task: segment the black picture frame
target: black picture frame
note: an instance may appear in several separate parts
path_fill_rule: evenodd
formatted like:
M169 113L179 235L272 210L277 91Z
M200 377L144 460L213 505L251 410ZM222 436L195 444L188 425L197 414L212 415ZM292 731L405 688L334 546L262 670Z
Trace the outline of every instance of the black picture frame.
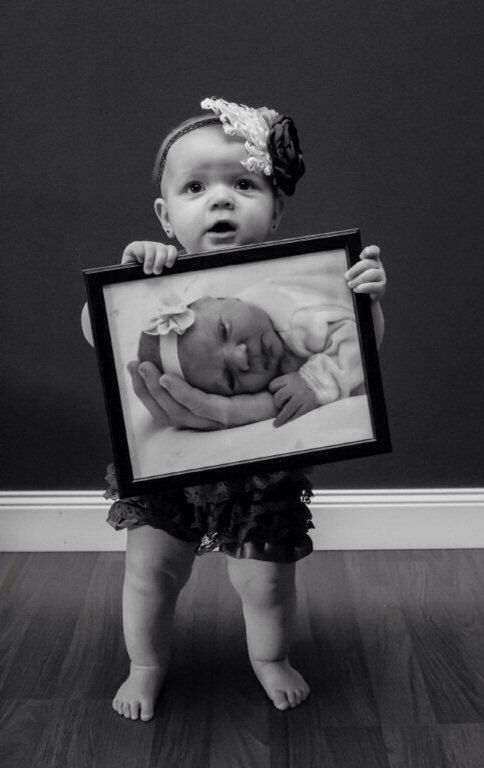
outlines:
M159 276L145 275L141 264L84 269L91 322L106 406L120 496L125 497L159 492L170 485L187 486L215 481L240 474L256 474L365 456L391 451L391 445L369 295L351 293L344 281L344 272L358 260L362 248L359 229L349 229L344 231L300 237L180 257L174 266ZM163 287L203 283L247 284L250 275L269 276L282 272L287 275L306 269L308 265L341 262L341 277L353 306L364 376L363 393L320 407L325 410L332 407L333 426L329 430L327 422L329 411L313 411L293 421L290 439L288 425L274 429L271 421L223 431L217 433L170 429L157 431L149 424L150 417L133 393L129 393L129 375L125 374L126 358L136 359L136 347L131 343L132 352L124 350L123 345L130 347L125 338L133 333L133 320L122 316L124 311L133 313L135 304L144 305L143 292L154 294L164 280ZM172 464L173 443L168 444L168 437L179 446L180 464ZM142 426L133 426L132 411L139 407L144 415L138 417ZM253 455L263 443L265 455ZM213 449L215 458L207 458ZM275 439L279 450L275 452Z

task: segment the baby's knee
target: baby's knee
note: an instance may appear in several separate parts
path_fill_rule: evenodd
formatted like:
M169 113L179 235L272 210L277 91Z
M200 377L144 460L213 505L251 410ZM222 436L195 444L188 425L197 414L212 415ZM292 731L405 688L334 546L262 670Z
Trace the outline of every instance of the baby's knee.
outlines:
M191 569L183 563L165 558L158 561L151 561L147 559L143 561L131 559L126 561L125 580L134 587L142 591L148 591L168 588L179 592L185 584L189 577Z
M153 537L149 542L145 541L147 530L133 543L133 539L128 538L128 546L126 554L126 577L131 583L148 588L165 585L172 586L179 591L190 577L194 556L193 548L168 536L159 536L159 546L154 545ZM156 531L154 539L156 543L156 536L163 532Z
M254 603L267 606L276 605L283 601L287 595L288 591L288 581L286 575L281 573L276 570L266 573L262 572L258 569L254 571L250 567L243 567L231 566L229 562L229 575L233 585L243 600L248 600Z

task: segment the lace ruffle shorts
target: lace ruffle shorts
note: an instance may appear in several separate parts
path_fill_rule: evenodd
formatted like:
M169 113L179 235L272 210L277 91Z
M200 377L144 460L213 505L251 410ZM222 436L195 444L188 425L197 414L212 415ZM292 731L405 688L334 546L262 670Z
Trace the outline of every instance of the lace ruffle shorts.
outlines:
M114 466L110 465L106 476L107 486L105 497L114 501L109 511L107 522L117 530L145 525L162 530L183 541L193 542L196 553L200 555L213 550L221 551L235 558L246 558L287 563L294 562L308 555L312 550L312 541L307 532L312 528L311 513L307 505L312 495L310 480L301 472L278 472L221 481L217 483L181 488L168 489L158 494L149 494L122 499L118 498Z

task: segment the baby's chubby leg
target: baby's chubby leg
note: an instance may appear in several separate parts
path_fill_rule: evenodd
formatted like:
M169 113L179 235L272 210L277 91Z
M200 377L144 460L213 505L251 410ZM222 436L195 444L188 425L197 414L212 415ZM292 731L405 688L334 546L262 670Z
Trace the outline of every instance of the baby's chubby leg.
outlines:
M286 564L247 559L235 559L228 556L228 569L230 580L241 597L246 627L248 650L251 663L255 673L269 697L278 709L283 710L296 706L306 699L309 693L309 687L299 673L290 666L288 659L288 653L293 634L296 612L295 563Z
M128 531L123 599L123 626L126 645L131 664L129 676L117 692L112 707L120 714L132 719L148 720L152 718L155 702L168 668L173 619L178 595L190 575L194 558L194 545L177 539L163 531L149 526L141 526Z

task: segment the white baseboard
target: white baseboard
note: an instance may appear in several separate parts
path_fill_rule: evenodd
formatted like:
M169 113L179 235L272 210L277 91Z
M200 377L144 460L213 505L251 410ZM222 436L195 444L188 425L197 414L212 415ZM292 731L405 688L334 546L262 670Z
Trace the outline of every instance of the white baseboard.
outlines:
M316 491L311 506L315 528L312 534L315 549L327 550L414 549L484 548L484 488L451 488L447 489L394 489L386 490ZM104 522L110 502L104 500L100 491L22 492L0 492L0 551L118 551L126 549L126 532L116 532Z

